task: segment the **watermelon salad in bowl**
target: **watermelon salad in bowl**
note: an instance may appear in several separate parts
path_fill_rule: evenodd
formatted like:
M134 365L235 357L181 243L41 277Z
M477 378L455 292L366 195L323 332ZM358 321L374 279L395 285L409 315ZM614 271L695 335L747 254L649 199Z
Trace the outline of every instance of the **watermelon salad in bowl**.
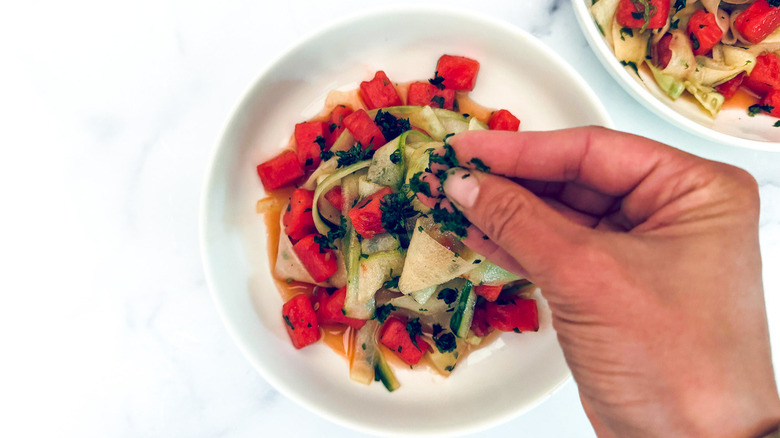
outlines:
M571 378L552 327L549 309L540 291L528 281L490 262L460 242L468 222L445 202L431 181L456 164L446 142L452 134L472 129L543 130L612 123L592 91L571 68L533 38L507 24L456 11L407 6L352 17L308 36L268 67L237 107L215 152L205 186L201 214L201 242L207 280L226 328L249 360L276 389L303 406L335 422L362 431L392 435L454 435L483 429L507 420L535 406Z
M697 134L726 144L765 150L780 150L780 15L780 1L774 0L572 0L578 20L592 48L612 76L638 101L672 123Z
M442 165L458 166L446 139L466 130L518 130L521 122L507 109L490 110L473 103L467 96L475 87L480 64L476 59L445 54L440 57L429 79L396 85L381 69L352 92L335 91L327 95L325 109L312 120L295 124L290 148L256 167L267 196L256 204L271 230L277 222L281 226L270 238L272 272L285 301L280 313L294 347L303 348L320 340L323 332L336 339L328 344L348 359L350 380L368 385L380 380L391 393L401 386L387 360L389 354L411 369L423 363L442 376L449 376L470 351L486 344L493 330L519 333L539 330L538 309L532 283L494 264L461 243L468 223L426 179L437 164L440 179L447 175Z

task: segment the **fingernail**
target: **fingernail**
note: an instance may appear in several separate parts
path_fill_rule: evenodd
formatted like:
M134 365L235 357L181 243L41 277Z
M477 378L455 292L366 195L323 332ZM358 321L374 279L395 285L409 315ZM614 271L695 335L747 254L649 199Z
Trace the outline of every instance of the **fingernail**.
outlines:
M479 182L474 175L463 169L450 169L447 173L448 175L443 185L445 193L449 199L455 203L459 208L471 208L476 202L479 192Z

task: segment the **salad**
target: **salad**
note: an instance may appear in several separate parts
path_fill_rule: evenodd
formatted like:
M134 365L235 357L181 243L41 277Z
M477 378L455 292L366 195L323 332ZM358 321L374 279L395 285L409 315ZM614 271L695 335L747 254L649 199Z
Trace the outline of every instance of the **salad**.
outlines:
M750 117L763 112L780 119L780 0L592 0L591 12L597 25L619 61L639 74L640 69L648 68L657 85L671 98L676 99L685 94L692 96L709 115L715 117L727 101L740 94L746 103Z
M458 166L456 155L446 141L452 134L475 129L518 130L521 121L507 110L490 111L472 102L467 95L475 86L480 63L462 56L442 55L431 80L395 85L382 70L351 92L332 91L320 116L295 126L289 148L256 168L268 196L257 203L270 227L272 270L284 301L280 318L295 348L303 348L322 339L348 359L350 379L365 384L380 380L390 392L400 387L390 364L414 367L424 363L447 377L469 351L485 343L491 333L537 331L539 327L537 303L529 294L535 289L528 281L493 264L461 243L469 223L458 211L447 205L426 179L434 167L442 178L447 167Z

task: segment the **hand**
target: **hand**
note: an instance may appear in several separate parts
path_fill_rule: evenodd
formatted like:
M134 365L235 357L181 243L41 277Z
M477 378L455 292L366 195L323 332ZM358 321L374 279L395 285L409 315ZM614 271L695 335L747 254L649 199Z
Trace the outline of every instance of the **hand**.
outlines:
M520 133L477 131L463 133L449 139L461 165L473 169L468 162L476 157L489 167L490 173L453 168L443 187L446 194L473 224L465 243L501 266L522 274L541 287L553 314L553 324L580 392L583 407L599 436L639 436L756 437L780 424L780 406L770 356L757 229L759 202L755 181L749 174L735 167L702 159L645 138L598 128L579 128L561 131Z

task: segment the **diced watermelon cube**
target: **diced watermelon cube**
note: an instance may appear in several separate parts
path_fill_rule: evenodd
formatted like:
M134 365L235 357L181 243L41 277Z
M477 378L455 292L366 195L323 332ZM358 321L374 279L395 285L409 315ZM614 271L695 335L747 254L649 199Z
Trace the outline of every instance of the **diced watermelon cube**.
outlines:
M346 294L346 286L337 290L330 295L325 288L318 288L315 290L314 301L316 307L315 311L317 316L318 322L322 325L342 324L347 325L357 330L361 328L367 321L345 316L343 311Z
M287 332L295 348L300 349L319 340L321 335L315 313L309 298L304 294L298 294L284 304L282 310L282 314Z
M344 124L357 141L360 142L364 149L371 147L377 149L385 144L386 140L378 126L364 110L360 109L350 114L343 119Z
M321 161L320 154L326 148L326 138L328 135L327 124L324 122L303 122L295 125L294 134L299 161L301 165L304 169L312 169L318 167Z
M516 297L506 300L499 300L496 302L489 302L485 304L485 309L487 313L487 321L490 325L498 330L507 332L510 331L520 332L525 331L538 331L539 327L537 304L535 300L529 300Z
M421 336L415 335L416 345L415 346L407 329L407 323L397 317L393 316L387 319L380 330L379 337L380 342L386 347L391 350L405 362L410 365L414 365L418 363L430 346Z
M395 87L384 71L377 71L373 79L369 81L365 81L360 84L360 96L368 109L372 109L404 105Z
M488 122L488 127L493 130L518 131L520 124L520 120L508 111L509 110L502 109L493 112Z
M337 271L338 265L337 257L333 250L326 248L322 248L315 240L315 234L311 234L302 238L293 245L293 250L300 260L315 282L321 282L329 278Z
M298 159L296 152L292 151L286 151L276 157L257 166L257 173L263 185L266 190L272 190L277 189L292 183L304 175L304 171Z
M441 89L427 82L415 82L409 85L407 100L408 105L428 106L452 110L454 109L455 90L451 89Z
M343 121L343 119L354 111L352 109L344 105L337 105L331 112L327 125L327 129L328 135L326 140L327 150L332 146L346 128L345 128Z
M287 209L282 218L285 234L289 236L293 241L299 240L307 235L317 233L312 214L312 209L314 193L315 192L299 188L294 190L291 196Z
M378 234L386 231L383 226L382 219L381 203L385 196L392 193L391 189L386 187L367 197L357 205L348 211L348 215L355 230L359 234L364 238L371 238Z
M437 62L436 75L442 77L445 88L456 90L470 91L474 88L480 65L478 61L462 56L442 55Z

